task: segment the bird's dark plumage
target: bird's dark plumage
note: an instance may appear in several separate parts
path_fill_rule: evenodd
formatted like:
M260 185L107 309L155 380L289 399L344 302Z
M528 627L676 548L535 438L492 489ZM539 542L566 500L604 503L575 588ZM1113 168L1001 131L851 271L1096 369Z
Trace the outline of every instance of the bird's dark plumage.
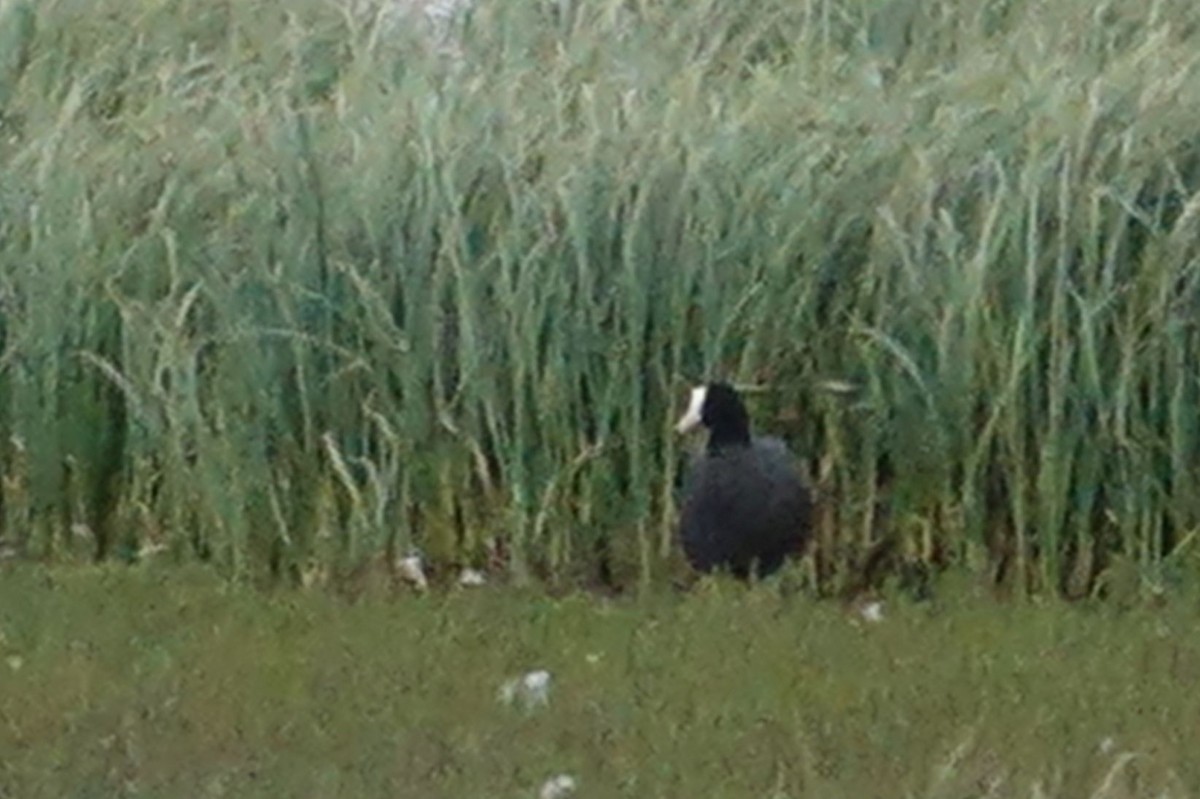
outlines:
M676 427L682 433L700 424L708 428L709 438L704 453L697 458L686 481L680 528L683 550L692 567L702 572L724 569L745 580L753 572L759 579L777 571L789 555L801 553L811 534L812 500L798 473L787 446L777 438L752 436L747 411L736 391L725 383L713 383L693 390L691 405Z

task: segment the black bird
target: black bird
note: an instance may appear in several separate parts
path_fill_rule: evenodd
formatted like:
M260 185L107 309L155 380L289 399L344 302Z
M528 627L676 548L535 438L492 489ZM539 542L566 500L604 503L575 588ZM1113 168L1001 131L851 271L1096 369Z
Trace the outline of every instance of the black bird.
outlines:
M688 409L675 427L681 435L701 424L710 430L705 452L696 459L685 483L680 529L683 550L692 567L701 572L727 570L744 581L752 572L760 579L778 571L789 554L799 554L811 537L812 499L797 470L787 446L779 438L751 436L749 417L740 396L729 384L718 382L693 388Z

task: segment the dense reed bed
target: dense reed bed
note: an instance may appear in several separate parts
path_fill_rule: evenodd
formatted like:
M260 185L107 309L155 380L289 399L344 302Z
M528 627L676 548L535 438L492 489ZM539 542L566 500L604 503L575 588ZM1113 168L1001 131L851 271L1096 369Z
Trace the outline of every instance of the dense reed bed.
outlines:
M753 399L756 424L784 432L804 456L824 504L814 573L830 589L861 580L868 561L883 575L959 564L1003 585L1079 595L1102 590L1120 568L1157 587L1195 569L1191 545L1200 519L1197 424L1197 185L1200 180L1200 12L1190 0L898 1L480 3L465 25L457 56L423 46L420 32L322 2L8 1L0 5L0 413L4 548L23 557L200 557L239 577L337 578L419 547L433 564L490 564L517 578L641 584L673 573L674 486L683 451L669 428L689 382L714 374L769 387Z

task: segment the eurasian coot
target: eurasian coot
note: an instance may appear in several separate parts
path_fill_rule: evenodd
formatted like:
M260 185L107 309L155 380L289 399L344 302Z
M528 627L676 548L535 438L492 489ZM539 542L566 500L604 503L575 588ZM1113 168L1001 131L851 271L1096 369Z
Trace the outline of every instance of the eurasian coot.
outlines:
M812 499L797 470L787 446L779 438L751 436L748 413L738 393L728 383L716 382L694 388L688 409L675 427L681 435L701 424L710 431L705 451L696 459L685 482L680 529L683 550L692 567L701 572L726 570L744 580L753 572L759 579L778 571L789 554L800 554L811 536Z

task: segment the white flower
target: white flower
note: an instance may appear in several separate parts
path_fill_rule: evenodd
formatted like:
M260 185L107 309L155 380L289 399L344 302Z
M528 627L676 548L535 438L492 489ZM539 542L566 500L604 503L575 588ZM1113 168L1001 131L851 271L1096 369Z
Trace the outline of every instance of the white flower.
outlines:
M502 685L499 693L502 703L510 705L519 700L526 709L536 706L547 705L549 698L549 691L552 679L550 673L545 670L536 670L527 673L521 677L508 680Z
M575 792L577 785L576 781L572 776L561 774L547 780L543 785L539 793L539 799L564 799L570 796Z
M428 589L428 583L423 568L422 560L419 555L414 554L400 559L398 563L398 569L401 576L422 591Z
M485 585L486 579L483 573L477 570L469 568L464 568L460 573L458 581L459 585L466 587L475 587Z
M878 623L884 621L883 607L883 603L879 601L872 601L862 606L860 610L860 614L863 619L869 622Z
M551 674L545 670L538 670L527 673L523 679L524 689L532 704L544 704L548 702L548 695L551 682Z

